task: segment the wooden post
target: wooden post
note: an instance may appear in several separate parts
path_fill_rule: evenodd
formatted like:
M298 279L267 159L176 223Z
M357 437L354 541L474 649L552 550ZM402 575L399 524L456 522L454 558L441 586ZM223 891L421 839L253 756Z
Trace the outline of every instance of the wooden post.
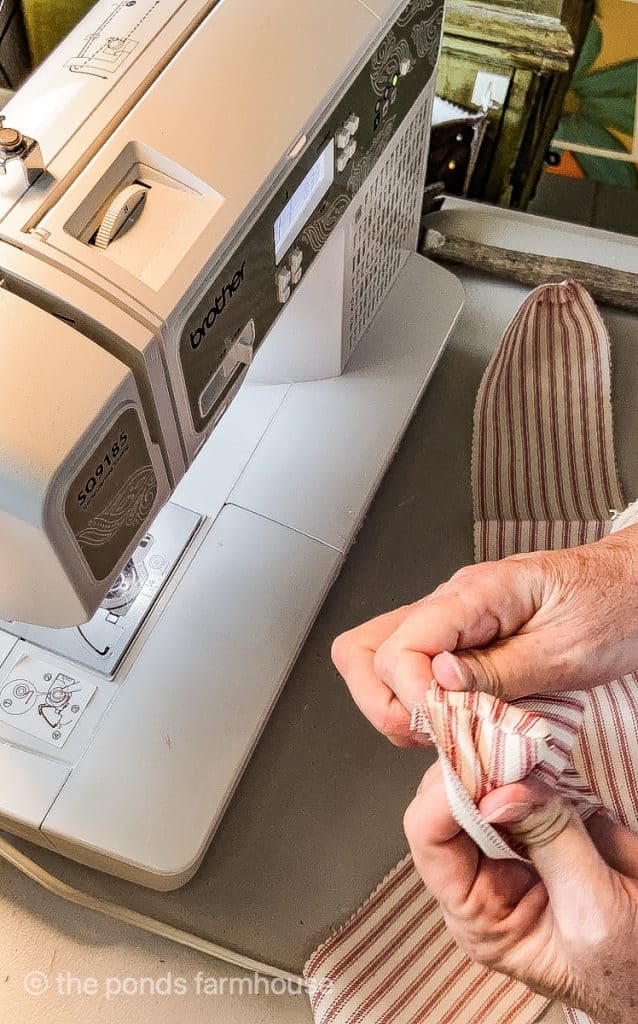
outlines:
M459 265L523 285L536 286L571 279L583 284L597 302L633 313L638 313L638 274L631 273L578 261L538 255L479 243L461 238L447 237L434 229L425 229L422 254L437 261Z

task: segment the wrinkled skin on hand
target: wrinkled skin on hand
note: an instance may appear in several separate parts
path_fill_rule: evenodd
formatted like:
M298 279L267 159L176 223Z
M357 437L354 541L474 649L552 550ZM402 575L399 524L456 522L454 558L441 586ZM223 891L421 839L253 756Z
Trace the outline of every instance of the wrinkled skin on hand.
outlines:
M359 708L377 729L397 745L408 746L410 713L434 677L448 690L478 689L509 698L567 689L585 689L606 682L638 668L638 527L630 527L598 542L566 550L512 556L501 561L465 567L430 595L415 603L381 616L341 635L333 645L333 661L346 681Z
M638 837L600 811L584 826L570 808L539 782L530 780L492 792L481 802L480 811L500 829L527 845L531 866L514 861L493 861L484 857L450 815L440 770L436 764L426 775L417 796L405 814L405 828L417 868L430 891L439 899L447 924L460 947L480 963L521 980L540 993L585 1011L602 1024L634 1024L638 1018Z
M513 861L489 861L456 824L450 813L438 766L432 767L405 816L405 827L418 871L441 905L452 935L475 960L517 978L543 994L584 1010L603 1024L634 1024L638 1019L638 837L600 811L585 826L562 801L534 779L490 793L480 804L481 814L527 846L532 866ZM638 668L638 527L630 527L594 544L562 551L527 554L464 568L430 595L412 605L388 613L343 634L333 644L333 658L361 711L379 731L398 746L410 745L410 714L434 678L445 688L458 691L477 689L508 698L567 689L585 689L611 680Z

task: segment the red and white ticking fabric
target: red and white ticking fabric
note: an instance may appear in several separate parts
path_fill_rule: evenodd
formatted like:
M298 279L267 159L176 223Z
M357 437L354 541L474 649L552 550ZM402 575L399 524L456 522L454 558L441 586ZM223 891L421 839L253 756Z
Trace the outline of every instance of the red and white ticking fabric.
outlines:
M436 900L429 895L409 857L397 866L354 916L312 956L305 969L315 1021L324 1024L452 1024L533 1024L548 1005L547 1000L534 994L523 985L477 965L459 950L447 929Z
M575 775L570 765L571 753L583 724L585 705L582 693L564 693L559 696L509 703L484 693L449 693L434 683L423 704L413 709L412 732L433 741L439 755L448 802L455 820L468 833L485 855L493 859L523 859L480 814L476 805L488 793L495 789L533 776L567 795L584 817L600 806L600 801L583 780Z
M600 539L608 529L611 511L624 506L614 455L611 391L610 346L607 329L589 293L574 281L537 288L529 295L510 324L480 386L475 409L472 473L475 520L475 552L477 561L500 558L513 553L567 547Z
M610 374L610 342L606 327L589 294L574 281L535 289L517 312L483 378L476 403L472 466L476 560L498 559L517 552L560 548L595 540L638 519L638 505L614 519L615 511L624 505L614 454ZM536 773L571 799L583 814L601 802L631 828L638 830L638 684L634 675L588 692L555 695L510 704L484 694L448 694L435 684L413 716L413 728L434 740L442 760L448 800L456 818L489 857L517 856L481 817L475 805L490 790ZM459 951L446 929L443 918L408 858L395 868L357 913L311 957L305 969L316 1024L534 1024L549 1005L521 984L475 964ZM587 1015L565 1008L568 1024L589 1024Z

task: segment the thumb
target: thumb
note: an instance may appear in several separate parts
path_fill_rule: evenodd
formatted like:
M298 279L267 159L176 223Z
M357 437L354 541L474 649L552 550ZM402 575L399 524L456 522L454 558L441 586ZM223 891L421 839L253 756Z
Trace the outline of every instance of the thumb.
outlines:
M570 923L576 928L591 926L591 913L596 893L603 894L607 891L614 872L604 861L574 808L547 786L532 778L490 793L480 804L481 813L492 823L506 830L509 835L523 845L547 890L555 916L567 930Z
M411 612L391 635L378 647L374 662L375 673L409 710L422 699L434 677L447 689L464 690L473 687L497 694L520 695L528 691L526 669L532 652L519 654L517 645L524 641L524 648L533 648L539 641L518 632L535 616L541 599L543 578L539 561L518 556L498 563L485 563L464 568L431 595L414 605ZM496 664L501 650L510 652L507 664ZM537 654L534 660L540 677L543 666L543 659Z
M432 662L433 675L443 688L456 691L481 691L500 697L515 699L534 692L542 692L548 689L548 658L542 648L541 638L530 633L518 635L494 642L488 648L442 653L435 656Z

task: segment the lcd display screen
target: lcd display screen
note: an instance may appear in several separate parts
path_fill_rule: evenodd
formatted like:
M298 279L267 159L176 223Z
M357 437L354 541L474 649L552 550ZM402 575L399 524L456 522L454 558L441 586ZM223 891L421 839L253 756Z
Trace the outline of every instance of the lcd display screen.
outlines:
M330 188L334 180L335 169L334 158L334 140L331 140L285 207L275 223L274 231L275 241L275 263L279 264L291 244L302 229Z

